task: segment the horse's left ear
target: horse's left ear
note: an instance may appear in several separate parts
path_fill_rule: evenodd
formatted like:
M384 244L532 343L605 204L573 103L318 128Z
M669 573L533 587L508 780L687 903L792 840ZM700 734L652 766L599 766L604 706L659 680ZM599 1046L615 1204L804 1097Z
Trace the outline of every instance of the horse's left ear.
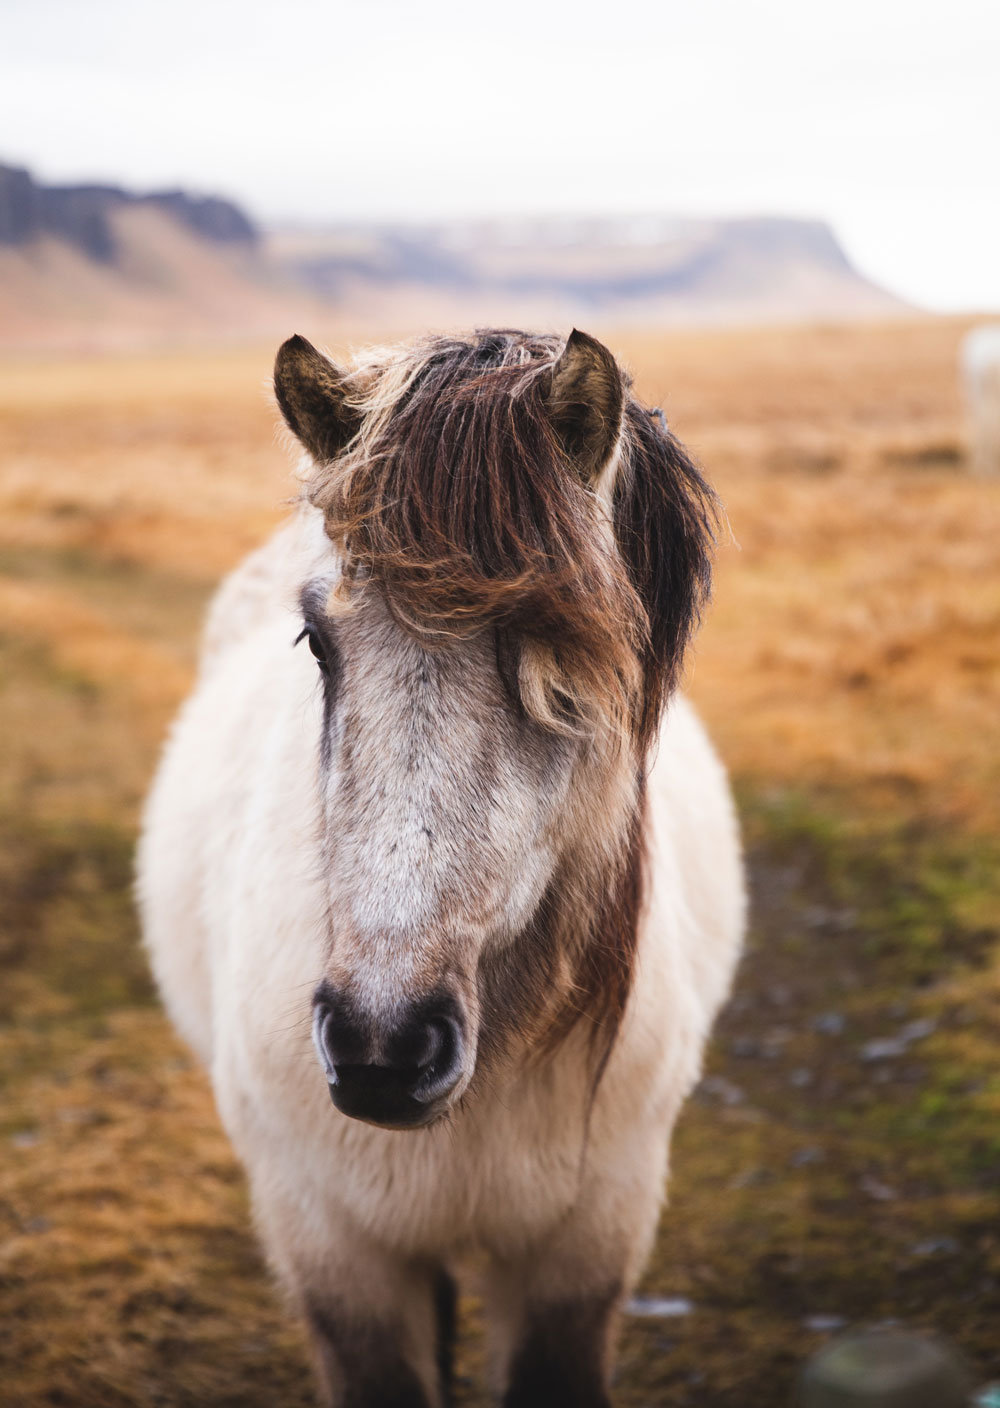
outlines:
M588 485L595 481L613 452L619 438L625 394L624 379L612 353L600 342L575 328L569 336L564 350L550 372L546 400L552 422L563 448Z
M303 337L296 335L284 342L277 353L274 369L274 388L277 401L288 428L319 463L331 460L343 449L357 429L356 418L347 405L344 373Z

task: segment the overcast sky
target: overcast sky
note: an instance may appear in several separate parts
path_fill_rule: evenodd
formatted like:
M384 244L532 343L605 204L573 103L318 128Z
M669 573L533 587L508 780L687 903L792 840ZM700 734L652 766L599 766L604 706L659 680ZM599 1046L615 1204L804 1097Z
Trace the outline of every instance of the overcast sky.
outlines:
M1000 308L1000 3L996 0L657 0L490 0L356 0L346 3L305 0L0 0L0 159L29 165L46 180L101 178L141 187L175 184L233 196L263 220L553 213L793 214L828 218L861 270L912 300L937 309Z

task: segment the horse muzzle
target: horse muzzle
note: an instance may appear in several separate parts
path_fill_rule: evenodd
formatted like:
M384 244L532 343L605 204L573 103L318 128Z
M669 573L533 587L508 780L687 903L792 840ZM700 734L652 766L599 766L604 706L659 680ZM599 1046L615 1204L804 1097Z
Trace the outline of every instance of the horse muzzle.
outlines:
M432 1123L451 1106L466 1073L465 1026L459 1006L451 994L440 994L411 1004L387 1023L360 1012L349 998L324 981L317 990L313 1001L313 1041L327 1080L333 1105L344 1115L388 1129L415 1129Z

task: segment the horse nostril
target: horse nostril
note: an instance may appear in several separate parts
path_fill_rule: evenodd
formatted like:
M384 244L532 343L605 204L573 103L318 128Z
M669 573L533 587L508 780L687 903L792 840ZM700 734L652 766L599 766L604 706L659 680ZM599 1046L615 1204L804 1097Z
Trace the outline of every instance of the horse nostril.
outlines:
M459 1073L462 1042L460 1029L456 1020L449 1016L441 1016L430 1020L426 1023L425 1042L418 1065L418 1077L413 1088L414 1098L423 1103L429 1103L456 1084Z
M419 1070L424 1071L438 1064L449 1042L449 1031L446 1023L442 1020L434 1020L427 1023L422 1033L422 1046L416 1053L415 1064Z
M314 1006L312 1026L312 1034L314 1047L327 1076L328 1081L332 1084L337 1081L336 1066L336 1058L331 1041L331 1030L334 1020L332 1011L326 1004L319 1002Z

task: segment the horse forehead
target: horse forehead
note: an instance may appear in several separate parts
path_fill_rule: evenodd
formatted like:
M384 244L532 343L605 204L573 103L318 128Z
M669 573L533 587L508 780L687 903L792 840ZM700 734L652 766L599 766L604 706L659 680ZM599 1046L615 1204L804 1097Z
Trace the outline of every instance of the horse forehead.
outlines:
M384 603L373 601L358 610L350 610L337 628L343 663L345 692L361 722L377 725L379 718L398 713L397 724L410 720L416 727L424 716L443 716L456 725L483 722L483 708L501 703L502 686L496 665L495 646L488 632L424 643L394 620Z
M502 842L510 827L528 827L541 797L563 795L569 754L565 743L515 715L500 676L492 633L487 632L426 649L382 611L374 611L369 619L344 620L344 690L332 725L336 739L332 753L331 781L352 811L346 830L388 825L398 843L400 830L433 831L438 841L461 826L469 848Z
M337 628L343 669L332 726L338 738L341 767L347 771L381 775L380 786L390 784L393 775L413 786L422 778L449 793L460 787L472 768L491 771L503 749L514 745L493 649L484 639L472 638L427 648L380 611L365 619L351 612Z

